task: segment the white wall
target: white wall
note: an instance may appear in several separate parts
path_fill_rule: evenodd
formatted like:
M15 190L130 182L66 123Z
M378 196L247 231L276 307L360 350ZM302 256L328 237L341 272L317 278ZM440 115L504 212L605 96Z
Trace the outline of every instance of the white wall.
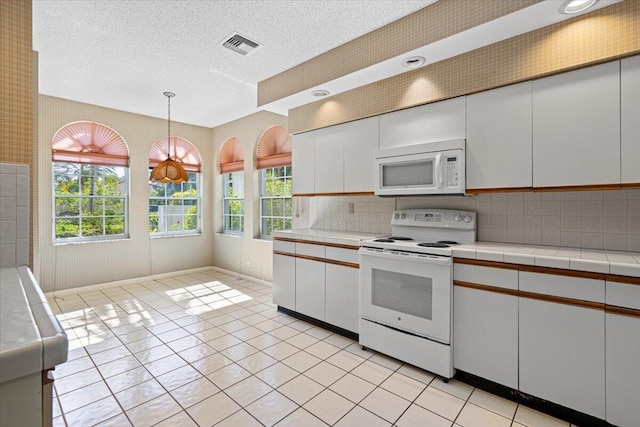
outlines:
M255 169L257 142L263 131L273 125L280 125L287 129L287 117L269 112L263 111L220 126L213 129L214 191L214 223L216 227L216 233L213 238L213 265L264 280L272 281L272 241L260 239L260 201L259 172ZM222 193L223 187L222 176L219 171L219 151L223 143L230 137L237 137L243 147L244 155L244 169L245 173L244 186L245 231L243 236L235 236L222 234L223 228L223 214Z
M213 207L213 164L212 129L172 122L172 134L185 138L199 150L202 161L202 235L191 236L150 238L148 230L148 205L149 185L148 154L152 144L157 140L166 136L166 120L139 115L47 96L39 95L38 122L38 233L34 233L34 270L37 279L45 292L89 285L173 271L213 265L211 250L214 232ZM123 137L129 147L130 155L129 182L129 238L115 241L86 242L70 244L52 244L52 188L51 141L56 131L68 123L81 120L94 121L111 127ZM166 102L158 97L157 102Z

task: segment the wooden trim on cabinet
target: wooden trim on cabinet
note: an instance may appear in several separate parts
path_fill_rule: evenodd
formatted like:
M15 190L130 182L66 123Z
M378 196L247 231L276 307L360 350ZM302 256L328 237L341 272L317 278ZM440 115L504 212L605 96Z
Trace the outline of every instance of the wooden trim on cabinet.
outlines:
M300 239L284 238L278 237L274 237L273 240L283 241L287 242L298 243L332 247L353 250L358 250L360 246L355 246L351 245L341 244L326 242L315 241L311 241Z
M640 188L640 182L636 183L622 183L621 186L623 188Z
M373 196L376 194L372 191L370 192L340 192L318 193L296 193L292 194L292 197L308 197L331 196Z
M468 282L454 280L453 282L454 286L456 286L478 290L502 294L509 295L517 297L520 295L518 290L503 288L495 286L489 285L479 284Z
M460 258L454 258L454 263L471 265L478 266L495 268L499 268L513 270L519 270L519 264L512 264L493 261L478 260L474 259Z
M296 258L305 259L307 260L320 262L325 263L327 259L323 258L317 257L307 255L297 254L293 256Z
M466 188L465 192L468 194L479 194L496 193L519 192L531 192L534 190L533 187L506 187L502 188Z
M622 188L621 184L595 184L593 185L578 185L560 186L538 187L533 187L533 192L546 192L569 191L580 191L603 190L618 190Z
M640 318L640 310L620 307L616 306L606 305L605 309L606 313L608 313L625 316L631 317Z
M605 280L605 274L603 273L587 272L575 270L571 270L547 267L543 267L526 265L519 265L519 271L530 272L534 273L547 274L560 275L565 276L582 278L600 280Z
M326 258L325 261L326 263L341 266L357 269L359 269L359 264L355 263L352 263L330 259Z
M595 302L563 297L540 294L532 292L524 291L519 291L519 297L547 302L556 303L575 306L592 309L601 310L605 310L605 304Z
M640 277L622 276L607 274L606 273L605 277L607 281L609 281L613 282L640 286Z
M291 257L295 258L297 256L294 254L285 252L277 251L273 251L274 256L275 255L279 255Z

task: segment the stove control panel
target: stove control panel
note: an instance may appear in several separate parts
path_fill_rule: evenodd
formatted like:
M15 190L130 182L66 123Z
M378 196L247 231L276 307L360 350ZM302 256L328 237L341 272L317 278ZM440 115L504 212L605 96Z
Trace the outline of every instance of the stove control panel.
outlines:
M475 230L476 212L454 210L438 209L408 209L404 210L394 211L390 225L397 226L430 227L471 230Z

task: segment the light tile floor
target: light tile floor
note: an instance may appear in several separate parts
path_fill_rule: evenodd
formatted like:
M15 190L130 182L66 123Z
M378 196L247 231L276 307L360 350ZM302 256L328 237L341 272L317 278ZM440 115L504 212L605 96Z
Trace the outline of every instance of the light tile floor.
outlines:
M118 426L224 427L283 426L307 427L332 425L340 427L357 426L377 427L450 426L473 427L570 426L567 423L454 380L448 383L428 372L374 352L362 350L357 342L279 312L272 303L272 287L236 278L213 270L92 291L52 298L50 302L70 340L69 360L55 370L53 411L55 426Z

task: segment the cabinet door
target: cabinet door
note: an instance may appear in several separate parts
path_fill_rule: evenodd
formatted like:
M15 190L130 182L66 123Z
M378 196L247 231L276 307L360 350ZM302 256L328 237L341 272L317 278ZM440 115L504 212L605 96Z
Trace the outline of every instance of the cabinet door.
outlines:
M621 169L621 181L624 183L640 183L640 56L635 56L621 61Z
M379 117L373 117L344 124L344 192L373 192L373 176L374 154L375 150L379 148Z
M454 286L454 346L454 367L461 370L509 387L514 389L518 389L518 298L514 296L462 287Z
M601 419L605 419L605 370L604 311L570 305L542 301L519 297L519 385L522 392L583 412Z
M326 263L326 268L326 322L356 333L358 333L359 314L359 270L355 268Z
M315 175L314 171L315 141L315 132L305 132L307 133L295 134L292 138L292 190L293 194L311 194L315 192L314 183Z
M466 180L467 189L490 188L532 187L532 140L533 136L532 121L532 82L526 82L468 96L467 101Z
M395 112L380 116L380 148L389 148L430 142L466 138L466 133L465 127L466 123L465 115L466 111L464 96Z
M325 321L325 263L322 262L298 258L296 260L296 290L295 294L296 306L296 311L314 318Z
M315 131L315 193L344 193L344 125L337 125Z
M640 370L637 363L640 358L640 318L607 313L606 318L606 421L614 425L625 427L636 426L640 417L640 406L638 402L640 394Z
M296 309L295 301L296 299L296 259L291 256L273 254L273 303L279 306L292 310Z
M613 62L533 81L533 187L609 184L620 183L620 62Z

